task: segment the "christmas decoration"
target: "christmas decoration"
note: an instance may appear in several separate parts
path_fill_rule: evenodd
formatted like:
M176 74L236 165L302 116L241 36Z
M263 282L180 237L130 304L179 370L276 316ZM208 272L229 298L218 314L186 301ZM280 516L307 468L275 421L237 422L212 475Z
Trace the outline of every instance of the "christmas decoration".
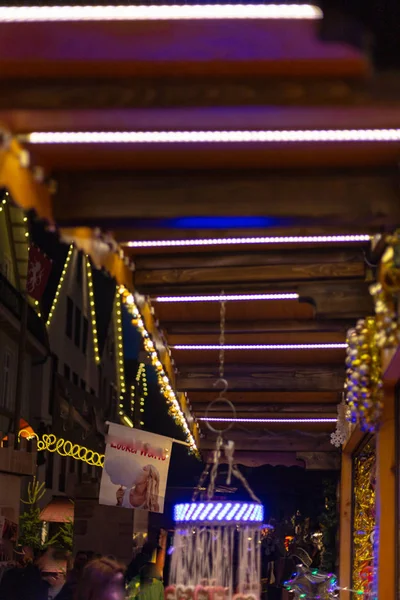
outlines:
M382 410L383 393L382 388L380 353L375 341L376 329L375 319L371 316L364 319L360 319L354 329L350 329L347 334L347 341L348 345L346 358L347 374L345 386L346 397L350 410L350 420L354 423L359 423L362 431L375 432L379 426Z
M372 593L376 578L374 577L375 563L376 524L375 511L375 450L372 444L368 444L354 460L354 507L353 540L354 553L353 558L353 585L366 593Z
M93 341L93 346L94 358L96 365L100 364L101 359L99 351L99 347L97 327L96 315L94 294L93 281L92 270L90 260L88 256L86 256L86 278L88 287L89 303L91 318Z
M133 295L123 286L119 286L119 292L121 299L132 318L132 323L137 329L142 336L145 350L149 355L156 372L158 382L161 392L166 399L169 407L169 412L176 422L184 431L191 452L199 457L199 452L196 443L172 386L161 362L156 348L146 328L142 317L136 304Z
M67 256L59 282L57 288L48 317L46 324L47 327L49 327L57 305L61 291L62 286L64 282L69 265L72 257L74 247L71 243Z
M311 570L302 564L298 564L296 572L293 574L292 579L284 583L287 590L294 594L294 600L304 599L305 600L330 600L337 598L340 590L347 590L358 596L364 595L363 590L351 590L339 587L336 575L332 573L325 573L321 572L316 569Z
M331 443L336 447L341 447L346 441L348 437L349 433L349 426L348 421L350 417L350 412L349 407L346 403L343 398L342 402L337 406L337 410L338 414L337 423L335 432L331 434Z
M28 269L26 289L29 296L38 302L40 301L47 284L51 269L52 263L42 251L33 244L31 244L29 250Z

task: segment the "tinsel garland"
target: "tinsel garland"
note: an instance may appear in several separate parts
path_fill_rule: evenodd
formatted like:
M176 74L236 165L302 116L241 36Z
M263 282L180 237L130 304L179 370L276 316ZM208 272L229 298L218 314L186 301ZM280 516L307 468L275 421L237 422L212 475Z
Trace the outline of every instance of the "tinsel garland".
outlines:
M374 551L375 547L374 540L376 524L375 509L375 450L371 444L354 460L354 508L353 531L354 548L353 563L353 586L364 591L365 596L373 598L376 577L374 572L375 568Z
M400 279L400 232L396 232L395 235L387 236L385 240L388 245L382 257L379 267L377 282L370 286L370 292L374 301L376 320L376 333L375 337L376 343L379 348L395 348L400 342L400 326L398 313L399 305Z
M354 329L350 329L347 334L347 355L346 359L347 373L345 385L346 397L350 410L350 420L354 423L358 423L363 431L375 432L379 426L382 411L383 387L381 376L381 362L380 351L376 343L376 322L372 316L365 319L360 319Z

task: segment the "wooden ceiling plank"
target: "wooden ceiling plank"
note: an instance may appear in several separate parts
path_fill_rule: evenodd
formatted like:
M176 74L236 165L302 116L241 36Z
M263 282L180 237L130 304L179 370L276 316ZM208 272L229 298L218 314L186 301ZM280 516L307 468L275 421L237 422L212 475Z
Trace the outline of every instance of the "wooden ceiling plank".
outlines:
M225 267L196 269L192 268L179 270L174 268L161 270L136 271L134 275L135 285L139 290L145 289L148 293L153 286L165 285L211 283L222 285L226 283L245 282L249 283L258 282L315 280L355 278L362 279L365 275L365 264L352 262L334 263L330 264L317 262L319 258L315 257L315 263L302 265L287 264L264 266L249 266L244 269L240 267Z
M78 222L118 229L118 223L126 229L127 219L142 218L160 218L190 216L236 216L252 214L280 219L289 218L292 226L320 226L325 224L328 228L345 227L357 232L379 230L383 227L392 228L400 223L400 207L398 191L398 170L394 167L390 169L364 171L348 170L309 172L270 172L261 171L243 172L179 172L142 174L129 171L109 171L61 172L56 175L58 186L54 206L56 220L61 225L73 225ZM71 197L76 198L80 202L71 202ZM321 202L321 189L325 191ZM109 202L112 189L113 202ZM268 232L273 235L273 228Z
M332 366L334 367L322 366L318 368L308 366L276 365L272 367L261 365L252 365L246 369L243 365L230 366L229 372L224 373L229 382L229 389L233 391L245 390L288 391L342 391L344 383L344 367ZM177 377L177 388L182 391L189 391L194 390L198 391L215 389L214 384L218 376L214 365L207 368L200 367L194 368L181 368Z
M227 320L225 328L226 334L240 334L257 332L263 334L278 332L287 333L294 333L323 332L330 333L347 331L354 323L353 319L299 320L289 320L281 319L279 320L235 321L234 322ZM220 324L214 321L210 322L186 322L164 321L161 322L161 327L169 336L205 334L218 334L220 330Z
M250 405L273 404L310 403L323 405L337 403L340 401L340 394L336 391L309 391L305 392L293 391L278 391L255 391L247 392L233 391L229 390L227 394L229 399L236 405L240 405L250 403ZM192 405L198 406L202 404L207 404L216 398L217 394L215 389L212 391L202 391L200 392L192 391L189 399Z

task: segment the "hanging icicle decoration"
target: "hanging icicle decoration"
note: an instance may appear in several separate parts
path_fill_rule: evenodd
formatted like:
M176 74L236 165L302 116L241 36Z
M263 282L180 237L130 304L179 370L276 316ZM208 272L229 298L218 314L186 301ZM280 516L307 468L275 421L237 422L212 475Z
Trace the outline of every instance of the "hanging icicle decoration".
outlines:
M176 527L174 537L170 576L170 585L165 591L165 600L259 600L261 593L260 553L261 545L261 534L264 518L263 506L234 462L234 447L233 442L224 443L222 436L224 431L216 430L206 421L210 430L218 434L212 467L207 465L200 479L191 503L176 504L174 515ZM214 500L215 484L222 453L225 455L228 467L227 485L230 485L232 476L240 480L252 499L248 502ZM228 384L224 377L224 348L225 303L221 301L220 367L219 372L220 377L216 384L222 383L224 389L208 407L206 415L215 403L227 403L235 416L235 410L231 402L224 397ZM206 498L200 501L196 500L209 474L210 479Z

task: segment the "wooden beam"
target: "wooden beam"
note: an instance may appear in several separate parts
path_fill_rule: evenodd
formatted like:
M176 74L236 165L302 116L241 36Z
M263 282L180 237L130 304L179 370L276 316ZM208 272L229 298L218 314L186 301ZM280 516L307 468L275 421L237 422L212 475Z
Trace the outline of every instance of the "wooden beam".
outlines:
M397 166L391 169L360 171L355 170L283 172L247 171L229 172L209 171L205 173L197 172L142 173L129 171L109 171L61 172L57 174L58 188L54 205L56 221L61 225L78 223L117 229L128 224L126 219L163 219L168 217L245 215L254 214L278 219L289 218L291 227L325 226L329 229L340 231L343 227L359 232L363 230L377 231L384 227L392 229L400 224L400 209ZM79 202L71 203L71 197L79 198ZM113 202L110 201L110 189L113 193ZM269 232L272 236L275 230L271 228ZM230 230L225 236L233 235Z
M353 532L352 531L352 474L353 462L351 454L347 453L342 453L341 475L340 482L340 531L339 535L340 553L340 584L343 588L351 586L351 567L352 563L351 556ZM340 600L350 600L350 592L341 589L340 596Z
M396 581L396 548L398 541L398 531L394 525L397 521L398 508L396 500L396 438L395 391L393 385L386 385L384 389L384 397L382 423L376 437L376 446L377 506L376 510L379 527L379 534L381 542L378 546L378 583L377 598L395 598L398 587L398 581Z
M227 321L225 328L226 334L251 333L258 333L262 334L279 332L284 333L324 332L328 333L345 332L354 325L354 319L298 320L287 320L282 319L271 321L267 320L247 321ZM185 322L163 321L160 327L170 335L205 334L218 334L220 330L220 325L214 321L212 322Z
M226 247L220 247L217 252L198 251L191 249L184 251L162 253L140 254L135 257L135 272L148 271L155 271L173 269L181 270L190 269L209 269L241 267L295 265L299 267L315 264L317 262L321 265L325 264L360 263L365 264L365 252L363 247L359 245L335 248L331 246L309 247L298 246L294 248L281 246L278 250L272 246L259 248L251 250L247 249L240 251L227 251ZM368 242L363 245L368 249Z
M337 391L276 391L252 391L251 393L239 391L233 391L229 390L227 396L235 406L245 406L249 405L258 406L266 404L278 405L293 404L314 404L318 405L329 404L338 404L341 400L341 394ZM191 404L198 407L206 405L217 397L217 393L215 389L212 391L192 391L190 398Z
M251 404L251 394L249 394L249 402L242 404L234 404L237 417L244 418L248 417L253 418L274 418L273 414L280 415L277 418L287 415L291 418L298 418L297 415L304 414L306 419L307 416L316 417L316 413L323 414L324 418L333 417L337 417L337 403L327 404L302 404L298 403L292 404ZM210 412L210 416L222 416L227 417L232 416L232 412L227 405L219 404L215 409ZM197 416L205 416L207 409L207 404L203 403L191 403L192 409Z
M331 366L323 366L316 368L305 366L274 365L273 367L262 365L229 365L229 371L227 368L225 374L229 382L229 388L234 391L241 390L296 391L309 391L313 390L322 391L342 390L344 382L344 367ZM196 367L181 367L177 379L177 388L182 391L197 390L213 390L215 381L219 377L215 365L203 366Z
M245 431L231 430L228 437L235 442L235 449L256 452L322 452L332 452L332 445L329 438L329 433L302 433L291 431L287 431L278 433L270 431L252 430ZM210 434L204 429L206 436L202 441L202 450L215 450L215 435Z
M276 77L271 85L271 79L264 77L239 77L232 75L222 78L200 76L196 77L140 77L81 79L73 78L31 79L16 78L3 80L0 101L0 109L26 110L55 109L156 108L251 105L308 106L383 106L400 104L400 90L393 73L381 73L365 80L335 77L283 78Z

